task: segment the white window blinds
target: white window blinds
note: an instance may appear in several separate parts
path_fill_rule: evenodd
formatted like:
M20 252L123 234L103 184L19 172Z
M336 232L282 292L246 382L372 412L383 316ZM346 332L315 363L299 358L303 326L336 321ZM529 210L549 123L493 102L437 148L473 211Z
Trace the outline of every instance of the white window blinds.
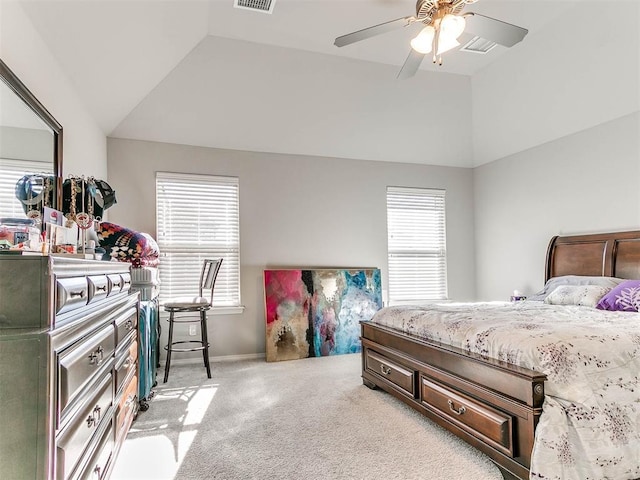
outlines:
M446 258L445 191L426 189L394 187L387 187L388 267L389 304L418 302L428 300L441 300L447 298Z
M16 197L15 192L17 181L26 174L52 174L52 166L51 162L43 162L27 160L0 159L0 217L21 218L27 218L21 203Z
M213 307L240 307L239 212L239 183L238 178L202 175L193 175L156 172L157 240L161 255L159 269L161 284L160 303L174 297L196 295L203 259L222 257L223 262L215 284Z

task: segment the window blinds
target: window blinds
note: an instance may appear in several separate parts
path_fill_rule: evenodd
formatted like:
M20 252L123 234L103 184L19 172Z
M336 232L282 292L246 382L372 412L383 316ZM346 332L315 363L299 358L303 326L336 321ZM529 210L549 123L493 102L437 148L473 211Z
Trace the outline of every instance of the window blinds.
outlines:
M21 203L17 198L15 194L16 184L20 178L29 173L48 174L52 174L52 167L51 162L43 162L27 160L0 159L0 217L21 218L27 218Z
M239 183L238 178L202 175L193 175L157 172L156 177L157 230L157 240L161 255L159 269L161 284L160 303L173 297L196 295L203 259L222 257L223 262L216 281L214 292L214 307L240 307L239 213Z
M446 256L445 191L439 190L395 187L387 187L388 275L389 304L405 303L447 299Z

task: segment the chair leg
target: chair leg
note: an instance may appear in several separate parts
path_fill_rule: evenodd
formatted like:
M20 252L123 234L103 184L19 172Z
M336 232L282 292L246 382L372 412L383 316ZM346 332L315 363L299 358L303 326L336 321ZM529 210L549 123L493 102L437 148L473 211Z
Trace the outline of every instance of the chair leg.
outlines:
M208 378L211 378L210 364L208 347L209 347L208 339L207 324L206 315L206 311L201 311L201 338L203 346L203 356Z
M171 311L169 321L169 328L167 348L167 356L165 366L164 382L162 383L167 383L170 367L172 348L173 338L174 316L174 312Z

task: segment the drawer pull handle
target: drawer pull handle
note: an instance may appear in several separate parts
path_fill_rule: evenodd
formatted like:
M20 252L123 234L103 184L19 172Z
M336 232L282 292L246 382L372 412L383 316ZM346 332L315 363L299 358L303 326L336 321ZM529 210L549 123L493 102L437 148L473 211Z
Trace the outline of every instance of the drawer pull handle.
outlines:
M134 358L131 356L129 356L126 360L123 365L124 370L128 370L133 363L134 362Z
M70 298L77 297L83 298L85 293L84 289L79 291L70 291L69 294Z
M99 480L101 477L101 468L98 464L94 469L93 472L95 476L95 478Z
M99 366L102 362L104 359L104 350L102 346L99 346L95 351L88 355L89 360L90 360L89 364Z
M381 373L385 375L387 375L391 374L391 368L386 366L382 364L380 366Z
M448 400L448 404L451 411L457 415L461 415L465 413L466 412L466 408L463 406L462 405L459 409L455 409L454 406L453 402L452 400Z
M100 421L101 415L101 408L100 406L96 406L93 411L94 415L96 418L96 423Z
M125 326L127 330L131 330L133 327L133 321L134 320L130 319L125 322Z
M105 291L107 290L107 286L105 285L101 286L97 286L96 289L98 291ZM98 469L99 471L99 467L95 467Z

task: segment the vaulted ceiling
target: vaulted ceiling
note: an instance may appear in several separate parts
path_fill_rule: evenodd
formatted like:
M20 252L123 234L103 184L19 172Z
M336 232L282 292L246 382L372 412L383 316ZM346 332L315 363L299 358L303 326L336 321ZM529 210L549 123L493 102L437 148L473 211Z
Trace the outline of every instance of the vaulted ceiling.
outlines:
M442 67L425 59L416 77L403 81L394 78L409 52L409 41L420 29L416 24L339 49L332 44L336 36L415 13L414 0L277 0L272 15L234 8L232 0L31 0L22 2L26 12L105 135L227 148L401 161L423 162L421 147L438 142L463 143L448 159L445 146L441 154L440 163L467 167L471 153L469 127L471 89L469 78L507 54L516 54L522 43L508 49L499 46L485 55L453 51L445 54ZM528 28L530 33L523 44L578 1L481 0L465 9ZM458 124L448 139L415 121L422 117ZM390 138L387 146L372 141L383 133ZM348 135L333 134L348 131Z

